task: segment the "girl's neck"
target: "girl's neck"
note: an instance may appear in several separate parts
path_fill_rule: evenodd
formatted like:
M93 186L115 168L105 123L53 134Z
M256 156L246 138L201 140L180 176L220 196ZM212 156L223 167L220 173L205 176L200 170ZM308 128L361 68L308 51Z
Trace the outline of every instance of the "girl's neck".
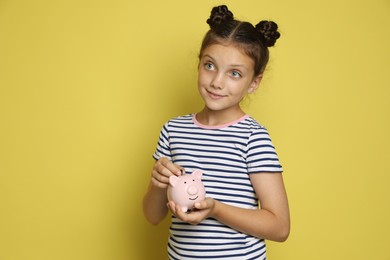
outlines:
M217 111L211 110L206 107L196 114L196 120L200 123L204 125L210 126L214 126L223 125L234 121L237 120L245 115L246 113L240 108L235 111Z

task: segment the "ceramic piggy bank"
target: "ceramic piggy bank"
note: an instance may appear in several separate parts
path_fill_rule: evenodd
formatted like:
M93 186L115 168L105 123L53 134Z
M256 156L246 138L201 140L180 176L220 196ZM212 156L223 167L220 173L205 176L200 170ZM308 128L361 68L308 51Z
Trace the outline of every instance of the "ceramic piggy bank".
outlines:
M195 203L201 201L205 199L205 189L201 179L203 172L199 170L195 170L192 174L185 174L178 176L172 175L169 179L169 184L167 192L169 202L172 201L176 204L180 206L183 212L187 212L188 210L193 208Z

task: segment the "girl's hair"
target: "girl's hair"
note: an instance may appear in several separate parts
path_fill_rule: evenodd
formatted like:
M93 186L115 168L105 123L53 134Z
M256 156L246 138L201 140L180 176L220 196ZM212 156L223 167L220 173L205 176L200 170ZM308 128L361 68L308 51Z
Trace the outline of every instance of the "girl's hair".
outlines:
M199 57L202 57L204 50L209 46L215 44L221 44L226 45L233 44L240 48L248 56L253 59L255 76L261 75L265 69L269 59L269 54L268 47L274 46L276 40L280 37L280 33L277 31L278 27L276 23L272 21L261 21L254 26L251 23L234 19L233 14L226 5L217 6L212 9L210 17L207 21L211 29L206 33L201 46Z

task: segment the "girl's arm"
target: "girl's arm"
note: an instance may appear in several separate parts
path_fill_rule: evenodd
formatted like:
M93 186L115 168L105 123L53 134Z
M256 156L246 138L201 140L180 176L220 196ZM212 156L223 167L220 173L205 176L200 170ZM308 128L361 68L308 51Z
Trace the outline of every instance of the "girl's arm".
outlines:
M166 205L167 201L167 195L166 197L167 189L157 187L153 185L152 180L149 184L148 189L143 199L143 210L145 218L152 224L155 225L159 224L165 217L168 211L168 209Z
M143 211L146 219L152 224L156 225L160 223L165 217L168 211L167 204L167 188L169 184L169 177L172 175L181 175L183 169L178 165L172 163L169 159L163 157L156 161L152 170L151 179L148 189L143 199Z
M183 213L179 207L170 202L169 206L175 215L185 221L192 224L197 224L205 218L210 217L214 218L232 228L249 235L269 240L281 242L285 241L288 237L290 230L290 221L287 197L281 173L259 173L250 175L251 182L259 199L261 208L257 209L245 209L229 205L209 198L195 205L198 210L190 213Z

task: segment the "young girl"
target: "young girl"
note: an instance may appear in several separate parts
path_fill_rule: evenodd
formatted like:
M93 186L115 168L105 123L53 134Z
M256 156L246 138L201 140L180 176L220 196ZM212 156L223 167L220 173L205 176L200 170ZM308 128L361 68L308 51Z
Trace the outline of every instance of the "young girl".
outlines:
M200 112L171 119L162 128L156 151L153 156L156 160L152 172L151 181L143 202L144 214L149 222L157 224L164 219L170 209L172 215L168 251L168 259L266 259L265 239L276 241L285 241L289 234L290 225L288 203L282 176L282 169L268 133L266 129L242 110L239 103L246 95L254 92L258 87L269 58L268 47L272 46L280 36L275 23L271 21L262 21L255 26L247 22L242 22L233 18L233 14L224 6L213 7L210 18L206 21L210 26L200 49L198 75L198 90L206 105ZM194 205L196 209L189 212L182 212L179 206L167 199L167 188L170 176L193 172L196 168L204 171L202 180L206 190L206 199Z

